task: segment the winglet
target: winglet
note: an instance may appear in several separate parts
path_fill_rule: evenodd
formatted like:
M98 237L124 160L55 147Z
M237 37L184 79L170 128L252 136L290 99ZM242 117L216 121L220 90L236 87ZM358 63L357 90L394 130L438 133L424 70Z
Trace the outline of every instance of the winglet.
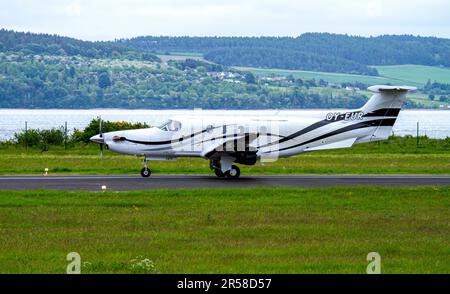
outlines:
M385 91L396 91L400 92L407 91L413 91L418 89L416 87L406 86L396 86L378 85L373 85L375 86L368 87L368 90L375 93L379 93Z

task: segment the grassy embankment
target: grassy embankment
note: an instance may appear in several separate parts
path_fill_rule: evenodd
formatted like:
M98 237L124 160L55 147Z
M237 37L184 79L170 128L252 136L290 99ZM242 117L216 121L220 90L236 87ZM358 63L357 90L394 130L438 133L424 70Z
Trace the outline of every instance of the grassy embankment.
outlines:
M366 257L369 252L375 251L381 254L382 273L450 273L450 244L449 239L450 187L407 188L342 187L325 189L299 189L279 188L160 190L120 193L110 192L0 191L0 273L64 273L67 265L66 255L73 251L80 253L83 273L343 273L364 273L367 265ZM149 259L155 266L131 266L138 255L140 260Z
M263 166L241 166L241 170L244 175L253 174L396 174L450 174L450 139L442 140L429 139L424 137L420 138L419 148L416 147L416 138L408 137L394 137L387 141L356 145L349 149L323 151L308 153L268 163ZM0 174L4 175L21 174L40 174L48 167L50 174L137 174L141 168L142 159L131 156L123 156L105 150L103 160L100 160L99 155L98 145L90 144L89 145L72 147L66 151L61 147L51 146L48 152L41 153L39 149L30 149L26 151L23 147L9 146L0 146ZM208 167L208 161L201 159L180 158L175 161L160 161L150 162L151 167L155 173L184 174L203 174L211 173Z

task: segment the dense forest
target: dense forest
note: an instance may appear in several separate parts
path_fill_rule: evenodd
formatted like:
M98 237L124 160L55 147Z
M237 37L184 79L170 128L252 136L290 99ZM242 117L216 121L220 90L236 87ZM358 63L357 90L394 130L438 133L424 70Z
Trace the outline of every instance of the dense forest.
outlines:
M92 58L122 58L130 60L138 60L157 61L160 59L153 54L129 47L121 43L101 42L95 42L83 41L75 39L56 35L27 33L11 31L11 30L0 29L0 52L4 52L21 53L25 55L35 54L48 55L73 56L80 56Z
M299 69L311 71L334 72L342 72L354 74L374 75L378 75L377 70L369 67L343 58L326 56L294 50L269 48L255 48L240 47L236 48L225 48L213 50L206 53L204 57L208 60L219 64L231 66L261 67L266 68Z
M380 65L413 64L450 67L450 40L446 39L430 37L419 37L407 35L396 36L362 37L324 33L307 33L295 38L291 37L155 37L151 36L122 40L115 42L152 52L199 52L205 54L207 59L226 65L252 66L265 68L274 67L285 69L311 70L376 75L376 70L368 68L367 65Z

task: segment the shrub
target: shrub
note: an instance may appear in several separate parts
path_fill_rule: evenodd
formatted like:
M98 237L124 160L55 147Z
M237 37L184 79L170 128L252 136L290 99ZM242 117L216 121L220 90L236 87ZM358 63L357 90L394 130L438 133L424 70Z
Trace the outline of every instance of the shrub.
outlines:
M64 127L59 128L55 128L42 130L36 129L29 129L26 134L25 131L19 133L15 133L13 143L24 145L26 144L30 147L46 148L50 145L64 145ZM92 120L84 130L74 129L68 141L69 144L80 143L80 142L89 143L91 137L99 133L99 118ZM102 132L108 132L122 130L145 128L150 127L145 123L131 123L122 121L118 122L102 121Z
M28 132L23 131L19 133L14 133L14 140L17 144L30 146L31 147L46 147L49 145L64 145L64 130L61 128L53 128L48 130L30 129L26 131Z
M15 133L14 136L14 141L19 144L23 145L27 145L31 147L39 146L41 142L41 138L40 135L39 130L31 129L27 131L28 132L23 131L19 133Z
M45 146L50 145L63 145L64 143L64 129L62 128L54 128L52 129L46 130L42 130L40 131L41 141Z
M72 136L71 141L76 142L83 142L88 143L90 138L95 135L99 134L99 126L100 118L95 118L97 119L93 119L83 131L75 130ZM132 123L121 121L123 122L118 122L102 121L102 131L103 133L115 131L124 130L144 128L148 128L150 126L145 123Z

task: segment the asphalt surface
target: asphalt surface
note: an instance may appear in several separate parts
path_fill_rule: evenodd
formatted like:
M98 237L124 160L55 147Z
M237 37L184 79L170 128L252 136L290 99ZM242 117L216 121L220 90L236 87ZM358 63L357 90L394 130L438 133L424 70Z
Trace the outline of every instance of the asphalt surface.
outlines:
M143 178L139 176L121 175L94 176L84 175L82 176L0 176L0 190L20 190L41 189L64 190L76 190L99 191L104 184L108 190L119 191L140 190L164 188L206 188L229 187L323 187L368 185L375 186L422 186L426 185L441 186L450 186L450 176L430 175L284 175L244 176L238 179L231 180L205 175L153 175L149 178Z

